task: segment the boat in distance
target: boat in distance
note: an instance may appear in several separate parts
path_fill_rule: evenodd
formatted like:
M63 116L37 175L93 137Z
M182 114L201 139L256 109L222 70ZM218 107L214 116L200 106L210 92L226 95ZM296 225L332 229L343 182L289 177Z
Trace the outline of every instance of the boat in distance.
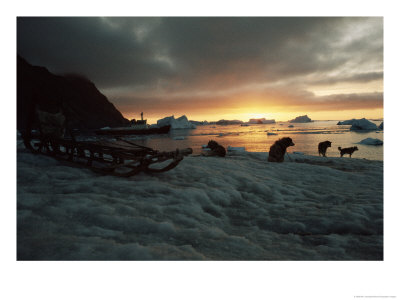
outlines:
M137 135L158 134L164 134L169 132L171 127L170 125L165 125L167 126L158 127L140 128L128 127L124 127L105 129L96 130L95 133L98 135Z
M164 134L169 132L171 125L167 125L158 127L151 127L147 124L147 120L143 118L143 111L141 114L141 120L132 119L130 122L130 126L126 127L110 128L103 128L94 132L98 135L137 135L158 134Z

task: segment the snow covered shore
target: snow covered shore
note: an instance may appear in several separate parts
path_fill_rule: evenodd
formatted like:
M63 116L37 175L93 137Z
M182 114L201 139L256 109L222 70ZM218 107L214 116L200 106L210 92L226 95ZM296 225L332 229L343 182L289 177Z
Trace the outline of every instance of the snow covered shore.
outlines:
M327 158L293 154L281 164L267 163L267 153L236 152L224 158L210 157L187 157L174 169L165 173L154 175L141 174L129 179L98 175L86 169L68 167L49 157L31 154L19 146L17 156L17 251L19 260L383 260L383 162L349 158Z

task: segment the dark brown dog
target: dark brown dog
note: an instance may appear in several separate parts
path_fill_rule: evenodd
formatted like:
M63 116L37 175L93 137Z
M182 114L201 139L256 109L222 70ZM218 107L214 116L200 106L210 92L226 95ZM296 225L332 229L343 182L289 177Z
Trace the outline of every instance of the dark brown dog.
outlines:
M210 156L216 156L225 157L226 153L226 151L224 147L216 142L217 141L210 140L207 147L211 149L207 155Z
M286 152L286 150L289 146L293 146L295 145L293 142L291 138L287 137L280 139L273 144L270 148L268 159L269 162L283 162L284 160L284 156Z
M339 152L340 150L340 155L342 158L344 154L349 154L351 159L351 155L356 151L358 151L358 150L357 146L353 147L345 148L338 147Z
M324 142L320 142L318 146L318 152L320 157L321 153L324 158L326 156L326 152L328 147L331 147L331 143L330 141L326 141Z

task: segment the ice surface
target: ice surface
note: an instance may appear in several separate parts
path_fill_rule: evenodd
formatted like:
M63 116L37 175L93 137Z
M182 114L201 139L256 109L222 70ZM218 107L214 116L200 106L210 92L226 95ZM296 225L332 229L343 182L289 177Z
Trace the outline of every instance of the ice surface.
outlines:
M362 140L357 144L372 145L383 145L383 141L379 139L369 138L367 138Z
M171 125L171 129L195 129L196 127L197 126L191 123L190 123L185 115L183 115L175 120L174 116L166 117L157 121L157 125L160 127L168 125Z
M258 153L241 151L229 152L226 157L187 157L173 170L155 175L140 174L129 179L98 175L84 168L75 168L45 156L30 154L19 145L17 155L17 255L20 260L375 260L383 260L383 162L359 159L316 157L291 153L283 163L267 163L268 153Z

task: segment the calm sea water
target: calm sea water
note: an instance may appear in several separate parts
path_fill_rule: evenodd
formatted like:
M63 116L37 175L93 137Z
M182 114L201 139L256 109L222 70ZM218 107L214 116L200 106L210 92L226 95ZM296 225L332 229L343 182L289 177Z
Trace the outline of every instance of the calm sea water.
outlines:
M349 130L350 125L336 125L338 121L315 121L310 123L296 123L292 124L285 122L270 124L251 125L247 126L233 125L222 126L218 125L211 125L199 126L195 129L189 130L171 130L170 134L141 137L129 137L137 143L146 146L165 151L171 151L177 148L183 148L192 147L195 154L201 153L202 145L207 144L209 140L214 140L224 146L243 147L248 151L253 152L268 152L271 145L277 140L283 137L291 137L295 144L295 146L288 148L288 152L301 152L308 155L314 155L318 156L318 142L328 141L332 141L332 147L327 149L327 157L340 157L338 147L346 148L347 147L357 146L359 150L354 153L351 157L358 158L364 158L372 160L383 160L383 146L362 145L357 143L366 138L377 138L383 141L383 131L356 132ZM382 121L372 121L379 126ZM275 133L277 135L267 135L267 132ZM293 124L293 128L287 127Z

